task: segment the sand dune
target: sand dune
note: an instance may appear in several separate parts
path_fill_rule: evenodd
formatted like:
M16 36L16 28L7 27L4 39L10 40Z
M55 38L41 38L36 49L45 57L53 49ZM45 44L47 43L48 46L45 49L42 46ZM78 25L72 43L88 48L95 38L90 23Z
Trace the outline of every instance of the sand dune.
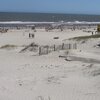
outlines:
M0 83L0 100L100 100L100 70L99 65L100 67L99 47L94 47L95 44L99 42L99 39L96 39L91 42L90 41L92 40L87 40L85 43L81 44L81 42L77 42L78 46L77 50L72 49L68 50L61 50L53 51L45 55L38 55L38 51L36 52L33 50L29 50L33 48L34 47L28 48L26 47L33 43L33 42L39 46L48 45L48 46L57 45L68 42L66 39L78 36L87 36L92 34L81 30L74 30L76 31L67 30L62 32L56 31L46 32L42 29L38 29L35 33L31 30L27 29L22 29L20 30L10 30L6 33L2 34L0 34ZM29 38L29 32L34 33L36 37L32 38ZM66 61L65 59L69 57L72 61ZM59 37L59 39L54 40L54 37ZM26 50L26 52L19 52L24 49ZM65 56L63 57L58 57L60 56ZM69 43L71 43L70 40Z

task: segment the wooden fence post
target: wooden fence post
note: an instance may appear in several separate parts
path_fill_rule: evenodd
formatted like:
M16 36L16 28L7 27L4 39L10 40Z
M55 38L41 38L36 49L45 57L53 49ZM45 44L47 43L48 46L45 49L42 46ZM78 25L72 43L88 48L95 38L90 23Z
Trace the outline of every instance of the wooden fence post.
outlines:
M71 44L69 44L69 49L71 49Z
M64 48L64 43L62 43L62 51Z
M67 43L67 49L69 49L69 45Z
M54 44L54 51L56 51L56 48Z
M77 49L77 44L75 42L74 46L75 44L75 49Z
M48 48L49 50L49 46L47 46L47 55L49 53Z
M39 55L41 55L41 47L39 47Z

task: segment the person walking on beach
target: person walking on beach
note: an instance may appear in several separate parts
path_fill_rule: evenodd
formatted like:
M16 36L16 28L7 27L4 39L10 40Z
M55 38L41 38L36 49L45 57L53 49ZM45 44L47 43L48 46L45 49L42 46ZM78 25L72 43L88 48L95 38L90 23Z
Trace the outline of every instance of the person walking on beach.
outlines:
M93 36L93 31L92 34Z
M29 39L31 37L29 32Z

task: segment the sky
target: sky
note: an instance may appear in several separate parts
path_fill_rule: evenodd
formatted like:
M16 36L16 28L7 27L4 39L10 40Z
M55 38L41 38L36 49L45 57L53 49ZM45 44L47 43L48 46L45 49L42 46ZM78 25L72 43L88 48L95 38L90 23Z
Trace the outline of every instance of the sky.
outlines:
M71 13L76 14L74 13L79 14L99 14L100 16L100 0L0 0L0 12L39 12L43 13L41 12L46 13Z

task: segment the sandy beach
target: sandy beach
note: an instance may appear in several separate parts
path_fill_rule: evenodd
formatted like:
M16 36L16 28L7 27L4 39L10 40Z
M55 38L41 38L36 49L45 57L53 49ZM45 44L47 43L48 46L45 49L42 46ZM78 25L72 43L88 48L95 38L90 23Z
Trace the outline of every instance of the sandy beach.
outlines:
M33 29L10 29L5 33L0 33L0 100L100 100L100 47L97 46L97 44L100 43L100 38L94 38L78 40L72 40L74 39L68 40L71 38L83 36L91 36L92 34L91 32L95 32L94 28L86 29L79 29L73 30L69 29L65 29L62 31L58 30L60 29L55 29L47 32L45 29L41 29L37 28L35 33ZM40 47L44 46L42 47L46 46L47 54L42 54L42 50L39 55L39 53ZM63 47L65 46L67 44L71 44L73 46L69 49ZM34 34L34 38L29 38L29 33L33 33ZM56 49L56 47L61 45L63 49ZM75 42L77 46L76 48L73 47ZM63 43L64 45L64 46L62 46ZM92 31L90 32L87 31Z

